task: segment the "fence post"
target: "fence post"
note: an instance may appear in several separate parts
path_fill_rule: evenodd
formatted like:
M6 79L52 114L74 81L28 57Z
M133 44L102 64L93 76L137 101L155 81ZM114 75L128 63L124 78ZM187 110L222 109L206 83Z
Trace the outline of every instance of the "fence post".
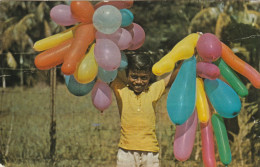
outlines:
M50 75L51 93L51 99L50 97L51 103L51 107L50 118L51 116L50 129L49 133L50 135L50 158L52 163L54 163L55 159L56 140L56 118L55 107L55 103L56 85L56 67L55 67L50 70Z

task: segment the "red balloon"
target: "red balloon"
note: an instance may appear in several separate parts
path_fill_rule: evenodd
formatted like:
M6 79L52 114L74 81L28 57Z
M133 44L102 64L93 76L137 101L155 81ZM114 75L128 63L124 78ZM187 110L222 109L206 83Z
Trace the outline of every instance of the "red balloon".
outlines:
M110 5L114 6L119 9L129 8L133 6L134 0L126 1L122 1L116 0L118 1L109 1L105 2L103 1L96 4L94 8L96 9L104 5Z
M218 78L220 74L220 70L219 70L218 66L217 66L214 64L206 62L198 62L196 66L196 69L197 73L201 78L205 78L209 79L214 80Z
M98 80L95 84L93 88L91 93L92 101L93 105L99 110L102 111L108 108L110 105L112 101L112 95L110 87L104 82L100 80Z
M196 46L199 56L203 58L204 61L210 62L215 61L221 56L222 48L220 40L214 35L210 33L206 33L201 36L200 37L198 41Z
M92 19L94 12L94 8L92 4L90 2L86 1L72 1L70 5L71 12L73 17L80 22L88 23L92 23Z

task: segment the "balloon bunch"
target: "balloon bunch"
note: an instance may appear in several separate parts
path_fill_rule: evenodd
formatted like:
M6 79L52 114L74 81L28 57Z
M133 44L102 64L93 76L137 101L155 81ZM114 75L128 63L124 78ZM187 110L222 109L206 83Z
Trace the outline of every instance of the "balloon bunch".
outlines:
M43 39L38 41L34 45L34 50L43 52L37 55L35 59L35 64L38 69L43 70L48 70L61 64L61 71L65 74L66 85L69 91L76 96L81 96L85 95L91 91L92 95L92 101L95 107L102 111L110 106L112 97L110 87L107 85L117 77L117 71L126 68L128 64L124 50L135 50L141 47L145 40L145 32L141 26L133 22L134 18L133 14L128 8L133 6L133 0L127 1L105 1L99 2L94 5L88 1L72 1L70 5L58 5L52 8L49 15L56 24L64 26L73 26L65 31Z
M174 141L174 154L177 160L183 161L188 160L192 152L198 119L200 123L202 146L202 154L204 165L207 167L216 166L214 146L213 130L216 137L217 144L221 162L227 166L231 161L231 153L226 130L224 123L223 118L232 118L238 115L241 109L241 102L239 96L242 97L248 95L248 91L244 84L242 83L233 70L245 76L252 84L255 88L260 89L260 73L243 61L234 54L231 49L219 40L215 35L208 33L192 33L175 45L172 50L153 66L153 73L156 75L161 75L173 70L176 62L180 60L184 60L181 66L177 76L170 89L167 99L167 108L168 114L171 120L176 126L176 131Z

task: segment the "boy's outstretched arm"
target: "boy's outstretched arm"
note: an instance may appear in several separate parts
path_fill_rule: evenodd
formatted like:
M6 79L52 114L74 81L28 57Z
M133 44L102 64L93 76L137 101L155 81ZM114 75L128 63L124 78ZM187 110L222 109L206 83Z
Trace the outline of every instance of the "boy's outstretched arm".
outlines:
M177 66L176 67L178 68L176 68L172 71L161 76L160 78L164 79L165 85L165 87L170 87L174 81L178 73L182 63L181 63Z

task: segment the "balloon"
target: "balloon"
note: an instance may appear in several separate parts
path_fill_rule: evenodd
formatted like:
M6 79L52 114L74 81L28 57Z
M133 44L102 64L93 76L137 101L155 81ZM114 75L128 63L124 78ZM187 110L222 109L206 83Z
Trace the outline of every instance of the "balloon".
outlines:
M220 70L219 69L216 65L206 62L198 62L196 66L197 73L201 78L205 78L213 80L218 78L220 74Z
M109 5L104 5L106 6L102 6L95 10L93 17L93 23L96 29L101 32L105 34L111 34L115 32L120 26L122 21L122 17L120 12L116 7Z
M108 108L110 105L112 101L112 95L110 87L104 82L99 80L95 83L95 84L92 90L91 96L92 98L92 102L95 107L99 110L102 111Z
M194 110L195 106L196 96L196 60L195 56L194 56L189 59L185 60L182 65L175 80L172 85L168 94L167 101L167 108L168 114L171 120L174 124L179 125L183 124L192 114Z
M196 78L197 90L196 102L196 106L198 114L198 119L199 117L200 122L204 123L208 122L209 118L209 116L210 110L209 112L209 107L206 95L204 90L204 86L203 81L201 78Z
M196 45L199 38L199 34L195 33L192 33L186 37L174 46L174 48L166 55L155 64L154 65L152 69L152 71L154 74L159 76L165 73L169 72L173 70L175 66L175 63L180 60L187 59L191 58L194 53L194 50Z
M251 66L245 62L235 55L231 49L223 43L222 44L222 54L221 56L222 58L231 68L245 77L250 81L255 88L260 89L260 73L257 71Z
M183 124L181 125L177 125L174 139L174 147L173 145L174 151L174 157L180 161L185 161L190 158L192 151L195 139L196 134L197 122L197 113L198 112L194 111L190 118Z
M120 66L121 58L121 54L119 49L116 45L115 43L110 40L106 39L98 39L94 50L95 56L95 58L99 66L108 71L112 71L116 69Z
M73 17L71 13L70 6L68 5L64 5L60 4L62 5L58 5L52 8L50 12L50 16L53 21L57 24L64 26L67 26L72 25L77 23L77 20Z
M230 85L240 97L243 97L248 95L248 91L246 87L236 74L223 60L223 59L219 58L216 62L213 62L219 67L221 74L224 78Z
M70 5L70 7L73 17L80 22L88 23L92 23L92 19L94 12L94 8L92 4L90 2L86 1L72 1Z
M121 51L121 62L119 67L118 70L124 70L128 65L128 61L126 56L124 52Z
M132 40L129 47L128 46L128 50L135 50L139 48L144 44L145 38L145 32L141 26L135 23L134 22L131 26L125 27L132 35Z
M33 47L35 49L33 50L39 51L43 51L54 47L57 46L63 42L73 37L73 33L74 29L78 26L75 26L62 32L48 37L40 40L35 43Z
M121 9L120 12L122 16L122 20L121 27L125 27L131 25L134 19L134 15L133 14L130 10L126 9Z
M96 60L95 61L94 50L95 44L93 44L90 49L89 51L82 60L79 64L74 75L76 79L79 83L88 83L94 80L97 75L98 71L98 66Z
M227 118L232 118L238 115L240 111L241 107L241 102L238 95L236 93L231 87L224 82L219 79L213 80L205 79L204 82L206 93L209 98L211 103L215 109L222 117Z
M77 82L74 77L73 75L68 75L70 76L65 75L65 82L67 87L70 92L71 93L76 96L83 96L89 93L92 89L95 83L95 81L93 81L87 84L82 84Z
M127 1L105 1L99 2L94 6L95 8L96 9L102 6L106 5L110 5L114 6L119 9L129 8L133 6L134 0L131 0Z
M231 163L232 159L232 157L229 142L226 129L223 118L221 116L217 114L213 114L211 119L214 131L216 138L218 149L219 154L221 162L225 165L227 165Z
M104 82L109 83L111 82L116 78L117 74L117 69L113 71L107 71L100 67L98 69L98 75L99 79L100 79Z
M119 28L117 31L111 34L105 34L98 31L96 33L96 37L97 41L99 39L108 39L112 41L117 45L120 50L122 50L127 49L130 45L131 40L132 42L132 37L130 33L130 32L127 31L127 30L123 28Z
M80 24L75 31L74 38L72 43L67 54L66 54L64 58L64 62L61 68L62 72L67 75L70 75L74 73L78 64L82 58L83 58L88 47L93 41L95 36L95 32L94 28L92 24Z
M202 144L202 154L203 162L205 166L206 167L216 167L215 151L214 144L214 138L213 133L211 120L206 123L200 123L201 138Z
M221 43L219 39L214 35L210 33L206 33L202 35L201 35L198 41L196 46L199 56L203 58L204 61L211 62L217 60L221 55Z
M36 56L34 62L36 67L41 70L47 70L52 68L63 63L65 54L68 52L72 43L72 39L70 39L66 41L53 48L52 48L41 53Z

